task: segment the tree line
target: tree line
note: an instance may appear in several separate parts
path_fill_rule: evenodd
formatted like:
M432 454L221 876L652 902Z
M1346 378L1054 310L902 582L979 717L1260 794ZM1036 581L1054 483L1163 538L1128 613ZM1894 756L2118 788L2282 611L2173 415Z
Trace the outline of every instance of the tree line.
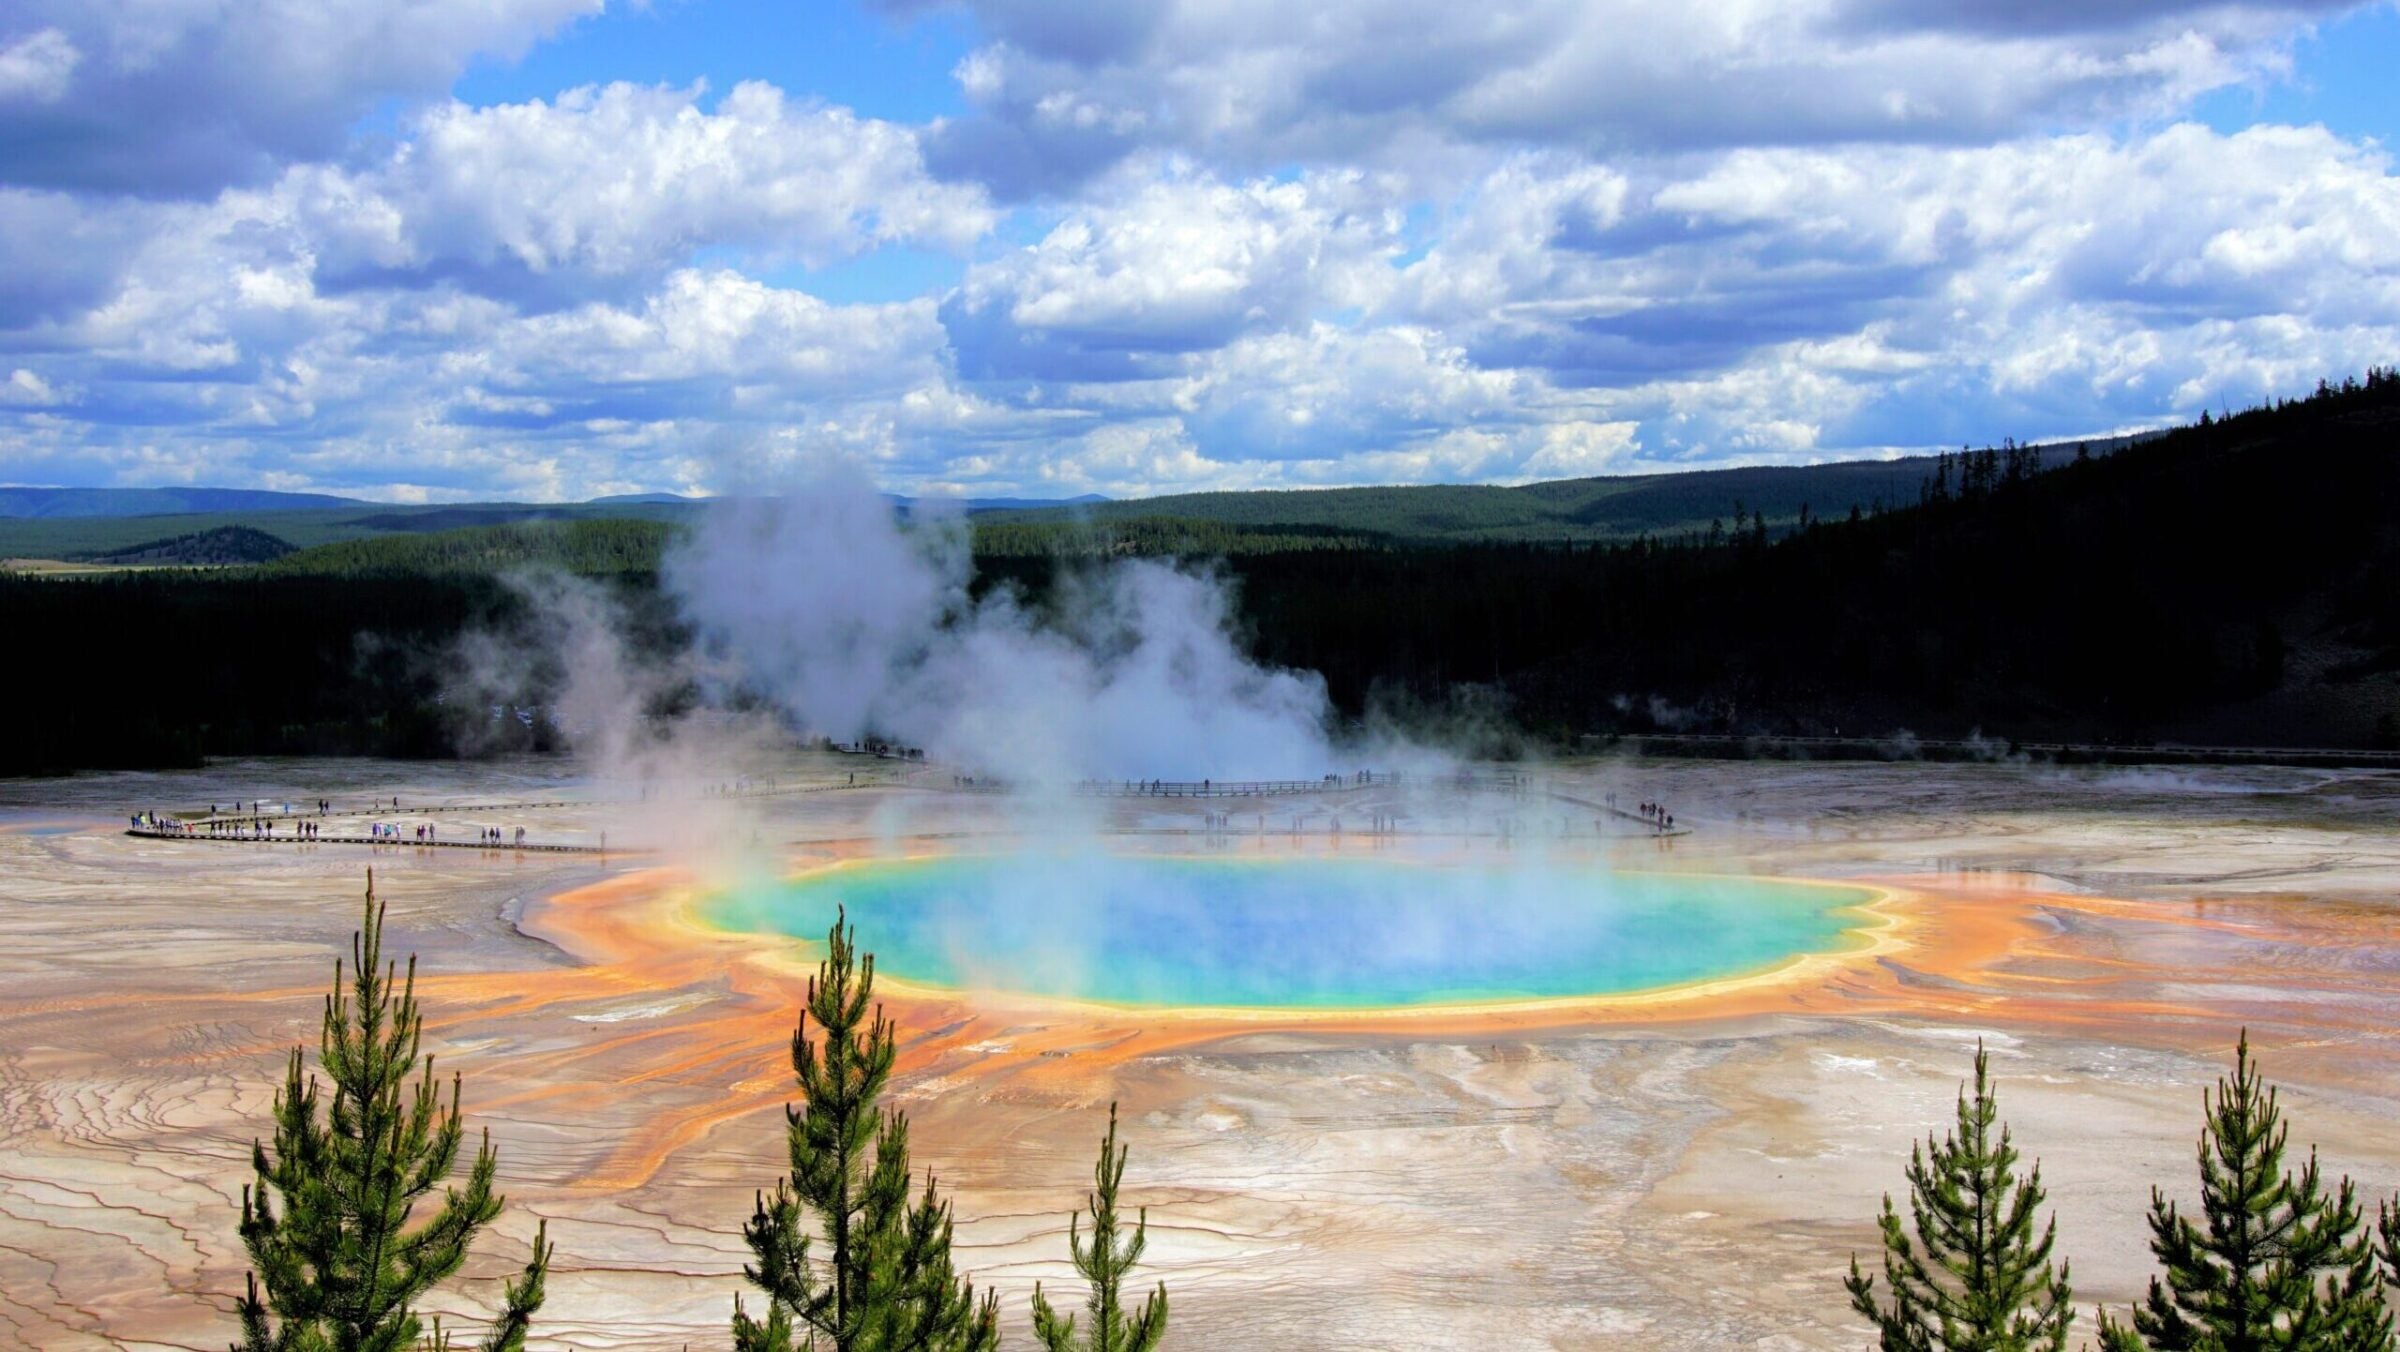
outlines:
M348 578L459 573L487 574L525 567L548 567L582 576L655 575L666 547L683 529L680 524L648 519L582 518L499 523L436 531L398 533L320 545L284 555L262 566L266 576L325 575Z
M1380 709L1495 711L1542 741L1661 730L1812 735L1837 731L2078 741L2207 740L2307 746L2400 747L2400 456L2400 378L2381 367L2358 379L2047 468L2020 447L1970 453L1938 466L1915 504L1804 504L1796 525L1779 535L1757 507L1679 534L1607 543L1423 544L1307 529L1178 522L977 524L976 589L1015 588L1035 611L1074 591L1059 580L1123 554L1162 554L1216 571L1233 588L1243 641L1260 661L1323 673L1339 716L1359 720ZM654 569L671 526L639 521L580 521L367 541L300 552L263 569L135 574L64 582L0 576L0 626L22 651L0 773L193 762L206 755L327 753L430 756L553 745L556 730L449 701L441 676L462 633L522 626L525 600L499 577L527 560L602 577L637 621L639 647L668 652L685 639Z
M1322 670L1345 709L1386 697L1438 702L1463 683L1484 685L1527 727L1553 736L1662 730L1798 734L1889 731L2070 740L2216 736L2290 745L2392 745L2400 739L2387 673L2400 667L2400 382L2381 372L2345 390L2221 419L2037 474L1980 471L1913 506L1833 511L1778 539L1757 515L1682 538L1567 548L1493 547L1227 559L1258 649L1269 659ZM2313 659L2304 684L2295 680L2294 653Z
M1027 559L1078 560L1132 557L1217 558L1247 555L1390 549L1395 544L1391 536L1327 525L1293 524L1253 525L1160 515L1100 520L1020 521L1011 516L981 516L970 522L971 549L977 560Z

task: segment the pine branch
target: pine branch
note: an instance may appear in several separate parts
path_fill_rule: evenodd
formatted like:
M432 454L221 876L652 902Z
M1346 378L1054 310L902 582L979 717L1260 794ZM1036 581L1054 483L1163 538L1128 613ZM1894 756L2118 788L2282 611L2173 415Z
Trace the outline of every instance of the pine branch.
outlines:
M2400 1292L2400 1193L2396 1193L2392 1199L2381 1204L2379 1208L2379 1255L2386 1283Z
M546 1279L555 1246L547 1239L546 1219L538 1222L531 1256L525 1268L505 1287L502 1310L481 1346L481 1352L521 1352L532 1318L544 1301Z
M1129 1318L1123 1307L1122 1284L1146 1248L1146 1210L1138 1214L1132 1233L1122 1239L1116 1199L1130 1149L1117 1143L1117 1106L1111 1103L1109 1121L1094 1170L1094 1191L1086 1200L1092 1223L1089 1242L1082 1237L1079 1217L1070 1218L1070 1255L1077 1272L1086 1279L1088 1294L1082 1338L1078 1338L1078 1319L1071 1314L1061 1319L1038 1284L1033 1299L1033 1318L1037 1336L1050 1352L1151 1352L1163 1336L1168 1321L1168 1299L1163 1282L1146 1296L1139 1310Z

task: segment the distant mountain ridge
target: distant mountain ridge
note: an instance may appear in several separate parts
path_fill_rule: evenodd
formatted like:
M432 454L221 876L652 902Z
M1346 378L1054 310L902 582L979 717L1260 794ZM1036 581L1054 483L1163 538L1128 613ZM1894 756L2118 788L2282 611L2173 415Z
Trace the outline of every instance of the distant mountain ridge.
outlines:
M1803 507L1819 521L1860 509L1912 505L1936 468L1935 456L1898 459L1684 471L1550 481L1511 487L1467 484L1209 492L1117 499L1091 494L1065 499L998 497L937 500L948 510L1033 525L1074 522L1099 526L1179 520L1257 532L1333 532L1402 542L1587 542L1670 536L1760 516L1775 534L1797 527ZM164 538L239 526L267 531L298 549L367 538L539 521L569 522L598 519L688 520L713 500L666 493L616 494L584 502L393 504L323 495L233 489L0 488L0 557L96 559ZM2068 463L2081 447L2097 457L2146 438L2133 436L2039 446L2046 468ZM886 498L904 516L930 500L887 493Z
M937 506L945 511L974 513L1056 510L1071 511L1114 501L1100 494L1086 494L1070 498L993 497L989 498L919 497L887 493L884 497L903 518L916 511L920 505Z
M37 519L102 518L296 510L361 506L360 500L323 494L207 487L121 488L66 487L0 487L0 517Z
M1113 500L1070 507L1030 507L1011 513L1011 519L1031 523L1079 520L1097 524L1170 518L1249 528L1300 527L1358 532L1417 542L1612 540L1695 531L1760 515L1775 533L1798 525L1804 508L1813 520L1837 519L1855 506L1863 511L1914 505L1939 464L1939 456L1919 455L1892 459L1690 470L1546 481L1510 487L1466 484L1208 492ZM2045 469L2070 463L2080 450L2098 458L2150 437L2139 435L2019 448L2037 453Z
M208 487L78 487L0 486L0 518L30 519L97 518L285 511L351 507L425 511L446 507L487 516L507 510L524 519L535 512L631 506L699 506L712 498L659 491L597 496L581 502L536 503L474 502L410 507L330 494ZM1070 498L1005 497L942 500L969 511L1051 508L1108 502L1104 495L1086 494ZM887 494L887 498L904 511L922 499Z

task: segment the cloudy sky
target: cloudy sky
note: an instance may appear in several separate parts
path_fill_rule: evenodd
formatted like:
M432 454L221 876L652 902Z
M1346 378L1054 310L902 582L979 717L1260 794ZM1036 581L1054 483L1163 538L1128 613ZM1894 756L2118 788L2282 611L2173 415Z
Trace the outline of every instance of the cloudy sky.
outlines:
M2399 6L2154 0L1112 0L14 0L0 9L0 483L258 485L414 501L725 489L793 457L831 449L864 458L888 488L1054 496L1375 482L1502 481L1860 455L2151 426L2400 359Z

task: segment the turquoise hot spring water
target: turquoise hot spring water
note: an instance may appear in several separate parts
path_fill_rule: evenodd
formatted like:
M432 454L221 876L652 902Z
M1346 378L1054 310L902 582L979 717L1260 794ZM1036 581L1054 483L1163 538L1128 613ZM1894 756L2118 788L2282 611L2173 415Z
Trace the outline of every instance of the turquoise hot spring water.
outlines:
M1620 994L1754 972L1797 954L1840 949L1863 923L1867 889L1759 879L1613 871L1592 862L1426 862L1399 856L1234 858L1043 852L848 863L789 880L719 893L703 901L703 918L716 927L820 942L842 907L881 974L927 985L996 990L1111 1004L1196 1007L1363 1009Z

